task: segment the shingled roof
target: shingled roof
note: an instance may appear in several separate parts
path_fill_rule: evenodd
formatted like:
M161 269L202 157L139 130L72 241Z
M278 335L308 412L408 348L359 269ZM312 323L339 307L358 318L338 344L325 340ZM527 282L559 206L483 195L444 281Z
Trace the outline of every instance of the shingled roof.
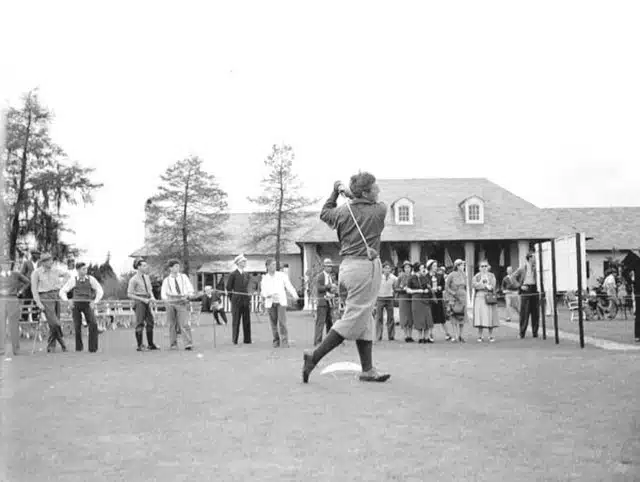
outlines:
M380 199L390 207L396 201L402 198L408 198L414 201L414 225L396 225L394 214L390 210L387 215L387 223L382 236L383 241L407 242L412 241L446 241L518 239L536 240L541 239L549 239L573 233L571 229L556 220L554 216L519 197L485 178L426 178L424 179L379 179ZM471 195L484 199L484 224L465 224L464 214L459 204ZM316 224L297 241L303 243L337 242L336 233L316 217Z
M249 241L252 234L251 232L254 227L251 221L252 213L229 213L229 216L222 228L225 234L225 239L221 241L216 241L212 242L211 253L217 255L236 255L241 252L247 255L266 255L273 254L274 250L274 241L263 241L253 246ZM282 254L300 254L300 247L295 243L301 234L309 230L310 226L318 219L318 215L315 213L310 219L301 218L301 226L295 231L291 237L292 241L286 242L283 247ZM154 254L149 248L145 246L132 253L130 257L136 257L153 256Z
M636 250L640 248L640 207L589 207L585 208L550 208L542 210L550 215L558 222L571 227L572 231L585 232L588 239L586 249L591 250L604 250L609 251L613 249L620 250Z

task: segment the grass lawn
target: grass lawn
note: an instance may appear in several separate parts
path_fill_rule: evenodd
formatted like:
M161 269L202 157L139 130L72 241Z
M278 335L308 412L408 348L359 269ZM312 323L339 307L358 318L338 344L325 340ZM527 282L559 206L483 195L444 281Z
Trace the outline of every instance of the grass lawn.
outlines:
M634 315L628 313L628 319L625 320L623 314L619 313L616 319L612 320L592 321L584 321L584 335L618 342L631 344L635 343L634 332ZM579 334L579 324L577 320L570 322L570 313L564 308L559 311L559 330ZM549 337L549 332L553 333L553 317L547 317L547 334Z
M286 480L445 481L640 481L640 355L634 352L610 352L591 347L582 350L567 343L556 346L552 340L517 340L515 330L499 329L496 344L468 342L464 345L446 344L438 331L434 346L385 341L374 346L375 364L393 375L387 384L362 384L352 374L320 375L322 368L335 361L358 361L354 344L348 342L323 360L306 386L300 380L302 348L309 348L312 335L310 315L290 312L291 349L271 349L269 326L265 322L253 324L254 345L232 346L229 327L218 330L218 348L212 348L212 325L195 327L196 352L135 352L132 330L103 333L100 353L28 354L3 362L1 393L3 481L248 481ZM165 349L168 341L166 327L156 336Z

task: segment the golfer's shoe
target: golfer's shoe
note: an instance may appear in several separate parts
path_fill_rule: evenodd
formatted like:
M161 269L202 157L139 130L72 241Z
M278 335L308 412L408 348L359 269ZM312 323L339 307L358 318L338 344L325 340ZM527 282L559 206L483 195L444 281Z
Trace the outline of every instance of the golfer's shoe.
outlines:
M374 367L372 369L366 372L362 372L359 377L360 381L369 382L385 382L390 378L390 374L386 374L380 373Z
M316 365L313 361L313 355L308 352L304 352L303 357L303 364L302 375L303 383L308 383L310 373L312 372Z

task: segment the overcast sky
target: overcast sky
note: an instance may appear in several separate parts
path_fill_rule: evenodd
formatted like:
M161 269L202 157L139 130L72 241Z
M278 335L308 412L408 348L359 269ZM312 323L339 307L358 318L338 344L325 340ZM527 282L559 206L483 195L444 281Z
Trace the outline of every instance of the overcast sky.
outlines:
M346 179L358 169L370 169L378 178L431 177L486 177L539 206L581 206L640 205L639 177L640 139L640 1L423 1L223 2L148 2L134 1L82 2L21 1L4 2L0 31L4 51L0 84L1 101L15 103L21 93L39 85L42 99L56 114L52 135L74 160L96 168L95 179L105 183L93 206L69 211L76 242L92 261L100 261L111 250L116 271L129 266L127 255L143 243L143 202L154 193L160 173L176 160L191 154L200 155L228 193L232 211L250 211L246 196L257 194L263 161L275 142L294 146L297 168L311 195L327 195L335 179Z

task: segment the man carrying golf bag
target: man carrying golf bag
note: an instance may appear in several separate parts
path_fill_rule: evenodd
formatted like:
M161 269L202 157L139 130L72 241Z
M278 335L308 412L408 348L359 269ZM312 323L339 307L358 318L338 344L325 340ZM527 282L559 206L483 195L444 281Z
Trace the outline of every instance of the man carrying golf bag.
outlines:
M359 380L370 382L383 382L389 379L391 375L380 373L373 367L372 358L373 333L372 326L372 311L378 295L382 277L382 269L379 257L381 232L383 231L387 208L384 203L378 202L379 188L373 175L367 172L361 172L351 177L349 189L338 181L334 184L333 192L323 206L320 217L327 225L336 230L341 247L340 254L343 258L339 271L340 282L347 291L344 315L337 321L321 344L312 352L304 352L302 376L304 383L308 383L309 375L321 359L345 340L355 340L360 358L362 370ZM346 204L337 207L337 199L341 194L348 198Z

